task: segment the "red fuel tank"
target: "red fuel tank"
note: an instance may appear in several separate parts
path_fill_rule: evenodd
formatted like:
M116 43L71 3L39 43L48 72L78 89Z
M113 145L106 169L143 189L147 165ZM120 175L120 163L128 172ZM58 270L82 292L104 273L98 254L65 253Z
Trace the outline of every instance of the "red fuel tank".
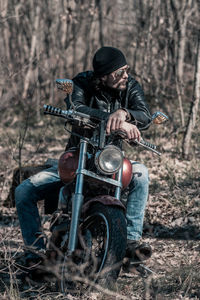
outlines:
M76 175L76 170L78 166L79 151L76 149L69 149L71 150L67 151L61 155L59 159L58 166L59 175L61 179L64 183L68 183L74 179Z
M124 157L123 165L123 169L122 182L123 188L126 188L129 184L132 178L132 165L129 159L125 158Z
M123 163L123 167L122 180L122 184L124 190L129 184L132 178L132 165L129 159L125 158L124 157ZM115 174L111 177L114 179L115 179Z

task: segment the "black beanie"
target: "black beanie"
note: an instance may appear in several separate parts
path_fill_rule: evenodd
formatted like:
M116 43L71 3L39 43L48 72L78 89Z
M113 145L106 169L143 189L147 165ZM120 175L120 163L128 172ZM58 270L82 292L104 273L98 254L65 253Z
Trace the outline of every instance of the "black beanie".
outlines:
M124 55L119 49L112 47L101 47L95 54L93 60L93 66L94 72L97 77L100 77L108 74L122 67L127 64L126 59Z

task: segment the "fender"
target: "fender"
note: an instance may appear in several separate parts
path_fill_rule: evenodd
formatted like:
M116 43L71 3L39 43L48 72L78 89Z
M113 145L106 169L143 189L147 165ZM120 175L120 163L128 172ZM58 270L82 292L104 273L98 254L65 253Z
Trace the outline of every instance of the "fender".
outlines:
M102 205L111 206L117 206L121 208L125 211L126 209L124 205L122 204L120 200L116 199L116 198L109 195L102 195L95 197L91 199L84 204L82 208L82 213L85 214L90 208L93 203L97 203L98 202L104 204Z

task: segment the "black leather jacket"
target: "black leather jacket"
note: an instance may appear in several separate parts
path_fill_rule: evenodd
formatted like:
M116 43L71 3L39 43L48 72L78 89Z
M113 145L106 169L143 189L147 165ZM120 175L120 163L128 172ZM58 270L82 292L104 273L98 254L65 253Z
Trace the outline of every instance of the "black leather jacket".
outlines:
M127 89L123 91L120 91L102 86L95 87L94 82L94 77L92 71L87 71L78 74L77 76L73 78L74 88L72 96L72 100L76 108L76 110L90 115L92 117L100 119L108 119L109 115L115 111L120 108L125 108L130 114L131 118L130 122L134 124L141 130L147 129L149 125L151 120L151 116L147 106L144 99L144 94L142 89L138 82L134 78L129 75L127 85ZM77 142L73 141L73 135L70 139L68 146L76 146ZM67 105L67 109L71 108L70 107L70 103L68 98L66 98L65 101Z

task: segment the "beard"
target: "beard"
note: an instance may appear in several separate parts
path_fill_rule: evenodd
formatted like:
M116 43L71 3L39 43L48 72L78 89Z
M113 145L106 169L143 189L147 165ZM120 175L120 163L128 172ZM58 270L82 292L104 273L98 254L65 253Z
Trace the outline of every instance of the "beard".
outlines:
M118 84L116 88L116 89L121 90L125 90L127 87L127 81L128 80L124 81Z
M125 80L119 80L108 82L110 81L106 81L102 84L106 87L112 90L117 91L122 91L126 90L128 81L128 79L123 79Z

